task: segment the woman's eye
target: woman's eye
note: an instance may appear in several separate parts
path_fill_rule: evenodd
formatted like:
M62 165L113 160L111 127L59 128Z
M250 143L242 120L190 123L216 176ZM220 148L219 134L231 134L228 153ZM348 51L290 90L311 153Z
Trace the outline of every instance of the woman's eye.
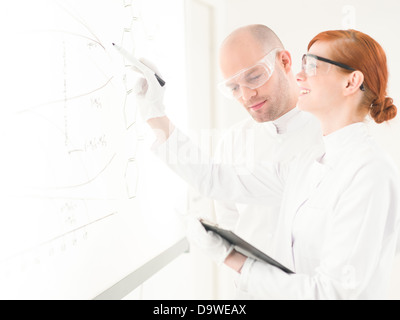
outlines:
M305 70L309 70L307 71L311 70L315 70L317 67L317 65L315 64L307 64L305 68Z

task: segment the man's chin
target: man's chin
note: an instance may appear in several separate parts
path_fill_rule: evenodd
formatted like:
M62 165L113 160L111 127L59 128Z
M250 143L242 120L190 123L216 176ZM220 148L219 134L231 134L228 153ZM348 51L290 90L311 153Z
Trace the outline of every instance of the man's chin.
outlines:
M253 119L255 121L259 123L269 122L270 121L275 120L265 114L261 114L256 112L249 111L249 113Z
M268 118L262 118L256 117L252 117L254 121L258 122L256 123L262 123L269 122L272 121Z

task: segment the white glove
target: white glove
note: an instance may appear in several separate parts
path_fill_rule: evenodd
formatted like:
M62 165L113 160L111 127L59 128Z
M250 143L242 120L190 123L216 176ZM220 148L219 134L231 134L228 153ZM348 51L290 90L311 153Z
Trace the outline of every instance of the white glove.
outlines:
M198 247L214 261L219 265L222 264L235 247L215 233L211 231L206 231L200 221L196 218L191 218L188 224L187 237L190 243L195 245Z
M139 78L137 82L135 83L132 91L136 96L139 109L141 116L144 121L151 119L165 116L165 107L163 102L165 90L165 86L162 87L155 76L155 73L161 77L161 76L156 67L150 62L142 58L140 60L141 64L136 64L133 68L133 70L142 74L145 78Z

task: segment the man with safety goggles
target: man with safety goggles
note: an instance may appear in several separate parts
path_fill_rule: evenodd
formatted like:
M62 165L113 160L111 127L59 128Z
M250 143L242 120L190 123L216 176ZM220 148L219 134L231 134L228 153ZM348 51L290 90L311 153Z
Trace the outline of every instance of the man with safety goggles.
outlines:
M263 25L249 25L233 31L224 41L220 49L220 66L222 74L225 80L218 85L219 90L228 98L239 102L251 116L232 127L224 137L216 151L216 161L223 163L251 166L253 162L271 161L278 162L283 162L315 149L322 149L320 126L317 120L311 115L301 111L296 108L299 92L299 88L292 67L291 55L284 47L280 40L271 29ZM274 238L279 208L272 205L268 206L248 205L215 201L215 207L218 223L232 230L261 250L272 255L274 251ZM238 298L252 298L237 290ZM231 283L235 282L230 278Z
M273 73L275 67L275 63L277 52L279 52L278 48L274 49L266 55L252 67L242 70L233 76L219 84L219 88L221 92L228 98L232 99L240 99L243 95L243 88L248 88L252 90L256 89L262 86L269 80Z
M299 88L293 72L291 55L283 46L280 40L271 29L263 25L249 25L236 30L227 37L220 48L220 69L225 80L218 87L227 96L239 102L251 115L230 129L221 141L215 155L215 162L251 166L255 163L265 161L286 162L297 156L323 149L321 129L319 123L311 114L300 111L296 107L299 94ZM221 226L235 231L238 235L266 253L274 256L274 237L280 205L275 204L266 206L219 202L215 202L216 218ZM174 127L165 115L163 100L165 88L160 86L154 76L155 70L149 68L143 71L146 83L138 83L136 92L142 117L157 132L163 132L160 143L174 132ZM229 279L227 283L219 284L225 288L234 283L231 272L221 279ZM252 298L238 290L236 298ZM225 253L217 253L215 259L223 262ZM209 253L212 248L202 248ZM201 226L196 230L201 230Z

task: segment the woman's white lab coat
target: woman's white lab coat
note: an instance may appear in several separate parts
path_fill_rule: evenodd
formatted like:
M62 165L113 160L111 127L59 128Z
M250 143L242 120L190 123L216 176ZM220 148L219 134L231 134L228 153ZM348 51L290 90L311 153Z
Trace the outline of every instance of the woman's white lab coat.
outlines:
M277 201L282 203L278 224L274 258L297 274L290 275L263 262L247 259L237 283L239 288L252 294L257 298L284 299L384 299L391 272L400 222L400 179L396 168L389 158L380 150L369 136L365 124L357 123L344 128L324 138L326 151L324 155L311 153L288 163L263 163L252 168L236 167L212 164L193 163L193 153L199 154L198 159L202 159L200 151L182 134L177 129L166 143L154 148L155 153L166 161L170 168L206 196L217 199L256 204L263 204Z

